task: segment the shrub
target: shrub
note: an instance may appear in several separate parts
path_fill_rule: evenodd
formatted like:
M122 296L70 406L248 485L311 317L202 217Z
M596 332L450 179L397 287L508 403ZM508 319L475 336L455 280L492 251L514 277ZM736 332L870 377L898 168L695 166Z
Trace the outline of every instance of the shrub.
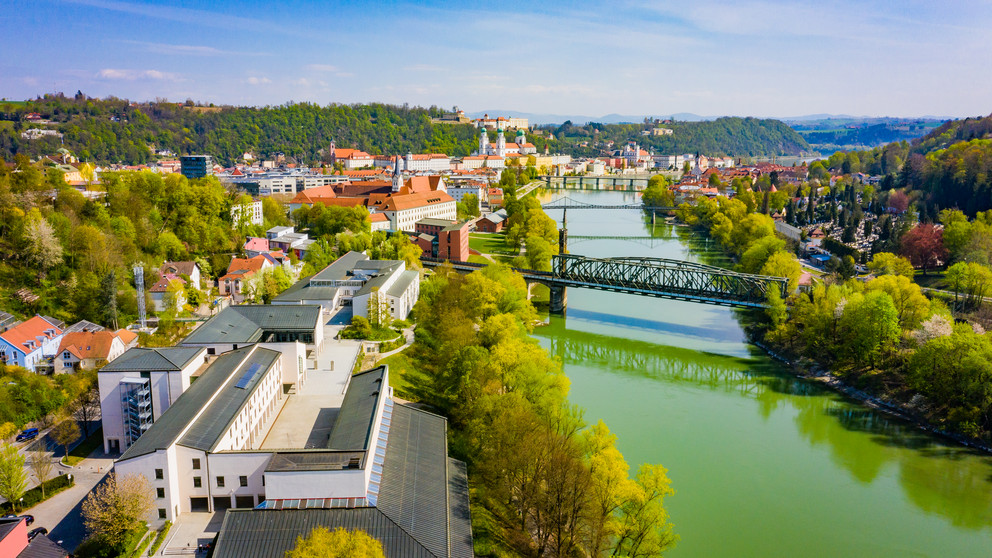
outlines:
M148 551L148 556L154 556L158 550L163 543L170 530L172 525L172 521L166 521L162 528L160 530L155 538L154 543Z

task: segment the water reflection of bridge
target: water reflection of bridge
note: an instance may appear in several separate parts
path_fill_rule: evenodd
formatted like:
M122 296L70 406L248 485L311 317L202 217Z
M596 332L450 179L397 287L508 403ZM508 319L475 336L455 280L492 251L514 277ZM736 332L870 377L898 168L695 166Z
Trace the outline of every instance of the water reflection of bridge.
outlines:
M704 387L717 388L757 396L768 387L766 379L747 368L754 364L745 359L672 347L665 347L629 339L621 339L593 333L569 330L561 335L548 335L550 353L559 358L566 364L585 365L591 362L605 363L611 369L664 380Z

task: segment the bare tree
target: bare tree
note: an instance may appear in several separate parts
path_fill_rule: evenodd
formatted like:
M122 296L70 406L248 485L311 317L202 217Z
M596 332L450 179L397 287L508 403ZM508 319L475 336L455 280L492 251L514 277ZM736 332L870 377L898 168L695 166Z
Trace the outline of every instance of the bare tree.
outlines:
M73 417L83 424L84 437L88 437L90 433L90 424L97 416L99 409L99 392L95 382L90 388L82 392L73 403L71 407Z
M43 499L45 498L45 482L52 477L53 464L52 457L48 452L35 450L31 452L30 469L39 480Z
M52 439L64 448L67 459L69 454L68 446L80 438L80 431L78 425L74 419L66 419L54 427L50 432Z
M97 487L82 504L82 513L85 527L91 534L102 536L109 545L118 546L124 541L129 532L140 527L152 510L154 500L151 485L144 475L131 474L118 477L115 473L111 473L105 482Z

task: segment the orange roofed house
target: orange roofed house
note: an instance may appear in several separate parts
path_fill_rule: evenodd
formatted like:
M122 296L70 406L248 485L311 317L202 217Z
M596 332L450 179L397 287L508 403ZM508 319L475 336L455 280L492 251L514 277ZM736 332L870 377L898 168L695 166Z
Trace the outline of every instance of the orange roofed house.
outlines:
M117 331L104 330L100 331L78 331L68 332L63 335L54 364L56 373L67 373L82 369L94 369L115 359L122 354L129 348L136 345L137 339L137 333L122 329Z
M262 255L258 255L251 258L233 258L228 268L227 273L218 279L218 289L220 294L225 296L230 295L237 297L242 294L245 282L249 280L263 270L273 266L272 260Z

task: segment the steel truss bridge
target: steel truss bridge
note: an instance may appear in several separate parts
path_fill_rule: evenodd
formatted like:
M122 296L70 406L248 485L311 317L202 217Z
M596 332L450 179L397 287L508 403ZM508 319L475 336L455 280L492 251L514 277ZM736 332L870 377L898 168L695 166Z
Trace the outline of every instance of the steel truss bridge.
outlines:
M654 211L660 212L675 211L678 207L668 206L646 206L642 204L615 204L611 205L595 204L590 204L574 200L567 196L563 196L542 205L542 208L546 210L554 210L559 209L563 210L582 209L628 209Z
M515 268L528 282L546 284L551 290L550 311L557 313L564 312L567 302L567 287L584 288L717 305L756 308L766 308L768 293L775 289L784 300L787 295L787 280L783 278L739 273L712 266L677 260L638 257L596 258L567 254L559 254L552 257L552 272ZM454 269L463 272L470 272L485 266L466 262L452 262ZM444 262L423 257L424 266L435 267Z

